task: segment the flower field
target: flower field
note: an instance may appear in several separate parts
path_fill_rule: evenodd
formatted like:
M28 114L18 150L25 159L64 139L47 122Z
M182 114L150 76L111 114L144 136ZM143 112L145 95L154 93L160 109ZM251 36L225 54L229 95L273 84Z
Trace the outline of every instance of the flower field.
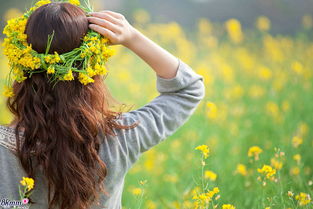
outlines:
M125 180L125 187L122 201L124 209L135 209L139 208L150 209L192 209L196 208L249 209L262 209L313 208L313 156L311 152L313 148L313 41L312 17L304 16L302 20L303 29L292 36L270 34L271 22L265 17L259 17L256 21L255 29L244 29L238 20L230 19L223 23L213 23L206 19L199 19L193 30L184 29L178 24L174 22L163 24L149 23L149 15L142 10L134 14L135 26L147 36L191 66L195 71L203 76L206 88L206 96L188 122L179 129L175 134L144 154L129 172ZM116 53L108 63L109 74L105 81L115 98L133 109L139 108L157 96L155 74L147 65L128 49L120 46L114 46ZM0 124L8 123L12 119L5 107L5 96L0 98ZM0 59L0 83L2 92L5 77L8 72L7 61L1 52Z

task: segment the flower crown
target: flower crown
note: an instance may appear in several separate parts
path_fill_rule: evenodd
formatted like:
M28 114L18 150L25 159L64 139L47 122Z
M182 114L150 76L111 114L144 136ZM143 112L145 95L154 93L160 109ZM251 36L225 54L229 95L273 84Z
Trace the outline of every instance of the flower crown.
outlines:
M48 41L45 53L39 53L32 49L32 45L27 43L27 36L25 33L26 23L32 12L41 6L52 2L49 0L40 0L32 7L20 17L9 20L4 29L3 33L7 36L4 40L3 44L4 48L4 54L8 57L10 69L10 71L5 88L4 95L8 97L14 96L13 89L9 84L12 83L11 76L13 72L13 79L20 83L27 79L24 74L27 73L31 77L33 73L38 73L45 72L50 75L49 82L53 82L54 86L58 81L69 81L74 80L73 72L77 72L79 82L85 85L94 82L93 76L98 75L107 75L107 69L104 65L107 61L114 53L114 51L108 47L109 40L98 33L89 29L85 36L84 35L81 46L70 51L59 55L56 51L54 54L48 54L52 40L53 40L54 32L48 36ZM86 7L82 6L79 0L68 0L68 2L81 8L87 13L93 11L88 0L85 0ZM82 68L80 69L73 67L74 62L79 60L82 64Z

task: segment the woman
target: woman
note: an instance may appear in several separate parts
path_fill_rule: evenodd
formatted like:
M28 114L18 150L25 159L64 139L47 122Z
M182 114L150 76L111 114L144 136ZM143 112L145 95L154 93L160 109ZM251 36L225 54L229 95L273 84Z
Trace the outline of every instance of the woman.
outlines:
M78 7L68 3L51 3L40 7L30 16L26 28L27 40L37 52L44 52L46 48L47 37L50 31L55 30L55 37L52 42L50 52L56 51L61 54L72 50L80 45L82 38L89 28L108 38L111 44L121 44L135 53L142 59L155 71L157 80L156 86L160 95L144 106L136 110L123 113L109 111L110 97L104 85L102 77L95 76L95 82L84 86L76 81L59 83L52 89L43 73L34 74L31 78L22 83L14 83L14 97L8 99L7 104L9 109L15 116L14 121L8 126L0 126L0 198L5 198L11 200L18 200L18 181L24 176L32 177L35 181L35 187L31 196L31 208L36 209L53 208L70 209L105 208L114 209L121 208L121 199L124 183L124 178L127 172L143 153L159 143L172 134L186 122L204 96L204 87L202 77L194 72L189 66L156 44L130 25L123 15L111 11L93 12L88 16Z

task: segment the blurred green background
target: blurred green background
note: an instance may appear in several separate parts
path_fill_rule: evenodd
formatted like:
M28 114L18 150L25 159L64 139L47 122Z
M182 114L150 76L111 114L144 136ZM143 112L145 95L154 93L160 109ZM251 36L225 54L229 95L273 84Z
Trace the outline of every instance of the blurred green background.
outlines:
M114 1L91 1L96 10L109 9L124 14L133 25L154 41L190 65L195 71L203 76L206 88L206 96L188 122L172 136L144 154L126 176L123 204L123 208L224 208L266 209L299 208L312 208L313 158L311 151L313 147L313 104L313 68L312 18L313 0L184 0L154 1L132 0L126 1L116 0ZM127 49L121 46L114 46L118 53L109 61L109 75L106 82L115 98L135 109L149 102L158 94L155 88L155 76L149 66ZM1 1L1 25L2 29L7 19L15 16L30 6L30 1L13 1ZM5 107L5 97L0 98L0 124L9 123L11 116ZM0 53L0 92L6 75L9 71L6 58ZM203 159L200 151L194 149L200 145L207 145L209 149L209 158ZM211 197L207 189L211 191L218 186L219 192Z

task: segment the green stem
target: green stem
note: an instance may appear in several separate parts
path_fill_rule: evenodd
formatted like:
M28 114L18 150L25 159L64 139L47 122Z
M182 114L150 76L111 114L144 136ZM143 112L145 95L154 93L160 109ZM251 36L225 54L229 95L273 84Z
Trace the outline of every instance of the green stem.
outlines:
M48 39L47 46L45 53L45 55L47 55L50 49L51 45L55 32L53 29L52 35L48 35Z
M21 189L20 190L20 185L18 186L19 188L19 192L20 198L22 198Z
M142 208L141 207L143 197L144 191L144 189L140 197L138 209Z
M23 198L24 198L27 188L27 186L25 186L23 194Z
M283 198L283 189L280 173L280 169L278 172L278 178L280 185L280 192L281 202L283 203L284 209L286 208L285 202Z
M203 193L205 189L204 186L204 164L203 166L204 159L203 161L204 158L202 154L201 164L202 168L202 172L201 170L202 174L202 181L201 179L202 185L202 191Z

